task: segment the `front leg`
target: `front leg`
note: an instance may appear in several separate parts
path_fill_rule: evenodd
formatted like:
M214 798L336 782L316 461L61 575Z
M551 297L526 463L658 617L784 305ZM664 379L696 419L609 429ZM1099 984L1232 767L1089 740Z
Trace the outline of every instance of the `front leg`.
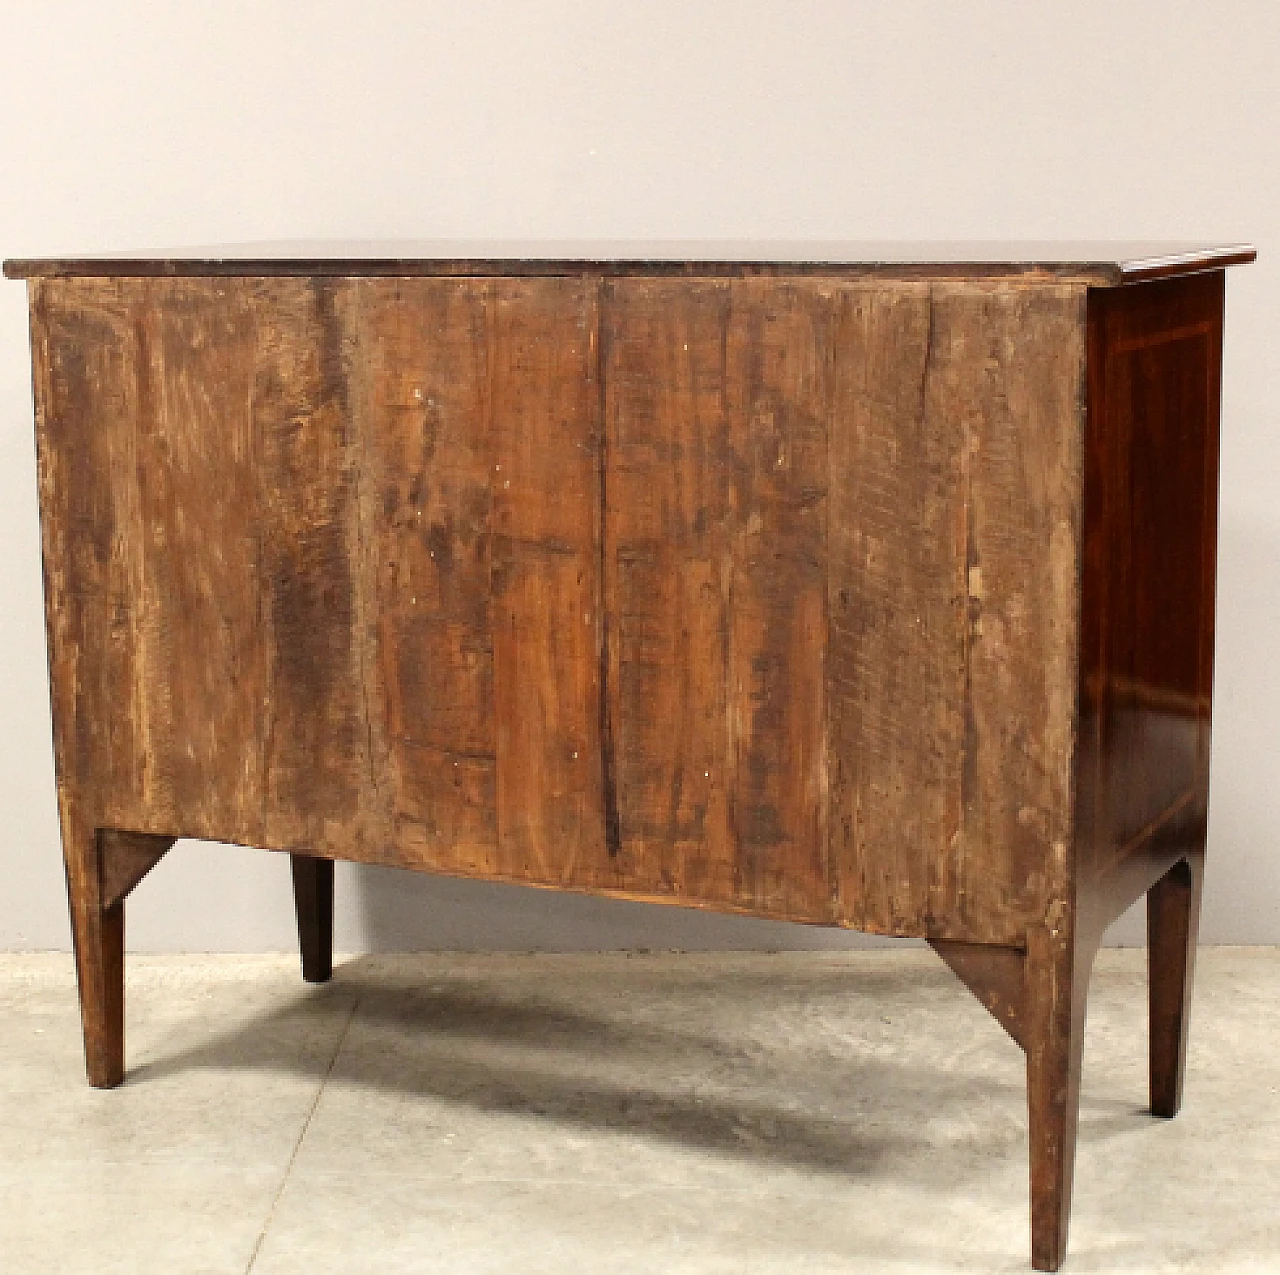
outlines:
M1056 1271L1065 1259L1078 1123L1087 987L1098 944L1077 939L1069 926L1032 928L1028 934L1026 982L1027 1002L1026 1054L1030 1152L1032 1263L1036 1270Z

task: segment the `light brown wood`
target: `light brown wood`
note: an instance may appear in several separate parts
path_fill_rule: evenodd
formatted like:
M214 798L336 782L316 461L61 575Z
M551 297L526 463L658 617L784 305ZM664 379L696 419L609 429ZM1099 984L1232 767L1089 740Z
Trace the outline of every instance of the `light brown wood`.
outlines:
M896 934L1015 944L1051 898L1042 840L1062 847L1069 806L1074 609L1076 605L1083 289L1071 286L584 279L507 280L93 280L37 283L36 319L65 352L90 328L98 363L84 382L56 363L47 368L45 408L58 422L45 479L55 538L90 492L98 557L52 545L54 622L81 681L131 689L127 707L90 731L71 775L92 775L101 826L198 836L580 889L619 891ZM114 596L114 642L97 642L105 591ZM69 444L91 433L91 474Z

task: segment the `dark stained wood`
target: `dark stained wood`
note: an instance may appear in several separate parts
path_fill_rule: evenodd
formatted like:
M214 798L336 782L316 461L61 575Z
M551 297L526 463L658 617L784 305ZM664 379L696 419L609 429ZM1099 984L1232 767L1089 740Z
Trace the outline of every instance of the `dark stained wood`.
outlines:
M1153 1113L1172 1117L1180 1106L1205 843L1212 706L1220 390L1224 278L1221 273L1091 295L1089 322L1090 358L1089 466L1085 495L1085 558L1081 666L1080 851L1082 912L1100 929L1147 893L1151 1034L1151 1104Z
M308 983L324 983L332 977L334 895L334 865L332 860L292 853L290 859L303 977Z
M29 272L40 494L58 798L91 1083L123 1079L123 899L179 835L290 851L305 978L331 973L333 859L339 858L925 937L1027 1053L1034 1264L1054 1270L1065 1254L1088 977L1106 925L1148 892L1152 1112L1174 1115L1181 1094L1208 799L1222 306L1222 252L1166 261L1118 257L1092 273L1058 267L1070 254L995 268L901 261L721 262L693 278L681 259L556 262L421 260L399 278L384 257L347 276L302 261L129 262ZM1167 269L1183 276L1112 289L1095 284Z
M10 259L3 264L9 278L183 276L391 276L686 275L721 276L821 274L854 277L866 274L906 277L973 276L1088 276L1102 285L1134 282L1252 262L1257 257L1253 246L1155 242L1038 242L645 241L553 241L283 242L231 245L157 253L123 253L76 257Z
M174 844L175 838L126 833L114 830L102 830L99 834L99 868L101 879L101 907L110 909L124 900Z
M958 943L932 938L929 943L954 972L1006 1031L1015 1042L1025 1049L1027 1045L1026 953L1024 949L985 944Z
M1172 1119L1181 1107L1185 1068L1190 1004L1203 874L1203 855L1194 855L1180 861L1147 892L1147 909L1149 977L1149 1006L1150 1103L1152 1114Z
M1092 785L1088 845L1081 867L1100 878L1181 801L1207 801L1212 662L1223 276L1218 274L1092 295L1090 315L1090 461L1085 506L1086 529L1081 701L1082 771Z
M1075 1160L1088 981L1098 947L1098 935L1079 925L1069 909L1048 924L1028 929L1026 952L1026 998L1027 1002L1026 1059L1030 1163L1032 1264L1036 1270L1057 1271L1065 1259Z
M62 836L83 1031L87 1077L91 1086L108 1089L122 1083L125 1073L124 1040L124 902L105 907L102 893L101 836L71 812L69 794L62 795Z

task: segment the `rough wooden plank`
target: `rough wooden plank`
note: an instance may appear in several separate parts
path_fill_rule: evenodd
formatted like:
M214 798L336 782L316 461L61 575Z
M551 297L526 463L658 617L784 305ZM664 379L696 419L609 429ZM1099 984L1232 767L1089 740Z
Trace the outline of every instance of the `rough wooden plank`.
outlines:
M136 484L139 513L136 548L140 556L139 658L133 674L141 688L139 731L154 780L152 800L182 833L252 842L266 835L261 819L265 778L261 747L268 730L269 685L258 619L258 473L252 408L258 318L240 281L214 289L186 281L154 280L125 284L134 313L137 348L137 396L133 405L134 469L115 478L118 485Z
M1018 941L1031 922L1050 924L1066 903L1073 832L1073 790L1077 719L1076 684L1080 607L1082 486L1085 409L1085 288L1075 286L991 287L940 285L934 289L934 335L940 395L948 415L964 424L968 458L969 513L966 555L970 609L962 853L956 898L946 913L949 925L991 942Z
M811 284L743 281L730 286L724 397L729 439L732 574L730 599L729 726L732 751L732 827L741 878L756 906L780 914L825 918L833 909L827 825L828 784L826 734L827 548L833 289Z
M606 601L610 622L610 713L616 757L622 871L635 887L707 901L738 901L778 914L825 918L830 911L825 839L825 763L822 667L825 623L824 569L829 292L821 287L713 282L622 281L605 284L602 319L607 441Z
M261 754L267 833L271 845L302 851L327 849L361 837L372 778L367 696L368 634L360 598L359 441L351 407L351 287L341 281L250 281L242 301L254 313L255 369L251 402L261 629L257 639L266 673L270 719ZM222 400L221 419L234 421L237 402Z
M375 637L369 709L375 737L377 800L389 833L388 844L370 851L426 867L483 875L497 872L497 769L491 588L491 545L493 441L489 307L493 285L472 281L364 281L356 282L358 361L354 399L361 439L363 541L362 590Z
M832 447L830 717L833 839L843 919L871 930L1015 945L1059 891L1070 832L1083 417L1084 289L1062 285L882 284L848 285L836 357L837 402Z
M959 839L964 687L965 506L963 426L939 396L935 374L936 348L931 290L925 283L844 287L836 335L831 454L829 694L832 856L838 880L839 914L847 923L885 933L926 935L933 916L946 917L944 900L955 895Z
M490 330L494 465L492 469L494 700L498 762L497 795L500 872L510 877L583 886L613 877L605 855L600 728L600 563L598 529L600 512L599 393L593 377L596 289L592 280L505 280L494 288Z
M154 801L155 776L137 729L143 688L135 674L139 657L138 615L141 574L133 420L136 413L139 357L133 311L126 286L110 279L78 282L32 281L31 326L45 588L55 754L64 827L135 821Z
M607 483L604 535L605 605L608 616L608 696L616 779L619 866L625 880L658 893L716 901L744 897L730 825L730 757L727 745L731 563L729 548L730 479L723 459L728 441L722 399L728 283L607 282L602 288L602 374L604 379Z

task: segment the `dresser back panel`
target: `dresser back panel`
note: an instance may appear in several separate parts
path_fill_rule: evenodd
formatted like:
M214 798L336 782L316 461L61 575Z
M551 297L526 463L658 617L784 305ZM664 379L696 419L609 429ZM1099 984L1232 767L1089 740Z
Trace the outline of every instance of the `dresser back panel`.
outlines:
M31 280L48 608L60 782L95 826L217 840L913 935L1015 944L1070 886L1084 427L1086 285L1062 280L607 278L582 273L537 278L57 278Z

